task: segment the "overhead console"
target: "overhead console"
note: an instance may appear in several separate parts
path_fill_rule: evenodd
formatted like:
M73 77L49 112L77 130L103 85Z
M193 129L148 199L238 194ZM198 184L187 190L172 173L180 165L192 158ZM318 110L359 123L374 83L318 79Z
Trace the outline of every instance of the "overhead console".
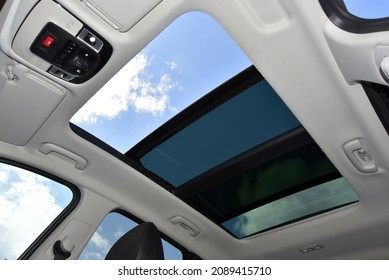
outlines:
M43 0L37 4L28 16L15 36L12 47L16 54L40 69L63 80L74 83L81 83L86 81L92 77L105 65L112 53L112 48L110 44L90 28L86 26L58 4L50 0Z
M83 28L79 35L76 38L55 24L50 21L43 29L30 47L31 52L42 58L51 64L51 65L47 72L67 81L71 81L76 82L83 81L92 76L99 68L100 55L99 52L105 44L98 37L85 28Z

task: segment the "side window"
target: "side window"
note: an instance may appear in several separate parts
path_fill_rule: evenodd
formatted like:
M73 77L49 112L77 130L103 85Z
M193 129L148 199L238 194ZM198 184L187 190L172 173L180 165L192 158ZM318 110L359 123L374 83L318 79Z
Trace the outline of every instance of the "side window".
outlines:
M0 162L0 259L17 259L51 223L70 203L73 197L73 193L70 188L57 182L30 171Z
M112 212L107 215L98 228L88 243L81 255L79 259L84 260L93 260L104 259L109 250L118 239L131 229L139 224L128 218L123 215L116 212ZM162 239L163 248L166 261L167 260L179 260L183 258L181 251L171 244L166 241Z
M353 0L343 0L344 4L348 12L358 17L366 19L377 19L389 17L389 4L387 0L371 0L367 1Z

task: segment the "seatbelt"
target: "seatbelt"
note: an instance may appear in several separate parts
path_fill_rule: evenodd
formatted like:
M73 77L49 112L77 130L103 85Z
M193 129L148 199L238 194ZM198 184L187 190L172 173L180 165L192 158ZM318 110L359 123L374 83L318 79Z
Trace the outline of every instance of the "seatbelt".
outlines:
M75 246L73 242L67 237L66 237L62 240L64 241L59 240L54 243L53 248L54 260L64 260L68 259L71 255L71 251L73 250Z

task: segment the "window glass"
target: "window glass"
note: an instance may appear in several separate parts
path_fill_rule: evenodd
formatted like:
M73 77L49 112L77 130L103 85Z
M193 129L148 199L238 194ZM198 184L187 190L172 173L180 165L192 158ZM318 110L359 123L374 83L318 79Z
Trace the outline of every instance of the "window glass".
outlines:
M327 176L339 176L336 169L316 144L314 143L290 152L275 159L261 165L220 183L206 191L199 194L194 200L209 212L214 214L215 218L220 220L224 219L228 219L239 214L250 206L275 196L284 193L296 188L303 188L318 184L320 182L328 180Z
M181 16L172 23L125 66L88 102L79 111L70 121L121 152L125 152L161 125L198 99L222 83L252 64L231 38L215 20L206 14L198 12L190 12Z
M97 230L94 234L81 254L79 259L84 260L100 260L104 259L109 250L114 244L117 240L134 227L139 224L128 218L123 215L116 212L112 212L107 215L100 225ZM162 239L164 254L166 260L178 260L183 258L181 251L166 241Z
M357 195L343 178L340 178L318 185L282 198L254 209L229 220L222 225L238 238L243 238L256 233L304 218L308 216L349 204L359 200Z
M229 100L183 129L143 156L140 160L145 167L176 187L223 162L245 151L250 149L300 125L298 121L271 87L266 80L262 80Z
M26 170L6 164L0 162L0 259L17 259L48 226L70 203L73 197L73 193L68 187L50 179Z
M387 0L344 0L344 3L348 12L358 17L368 19L375 19L389 17L389 1Z

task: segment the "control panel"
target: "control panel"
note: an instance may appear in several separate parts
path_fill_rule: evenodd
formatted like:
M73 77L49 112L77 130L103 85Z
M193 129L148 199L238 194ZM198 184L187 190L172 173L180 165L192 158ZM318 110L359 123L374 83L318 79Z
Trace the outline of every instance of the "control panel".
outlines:
M48 70L49 73L64 80L75 83L80 83L86 81L102 68L108 59L112 52L111 46L86 28L82 28L80 32L77 36L73 36L52 22L48 22L44 27L34 41L30 48L31 52L37 55L51 64L51 66Z

